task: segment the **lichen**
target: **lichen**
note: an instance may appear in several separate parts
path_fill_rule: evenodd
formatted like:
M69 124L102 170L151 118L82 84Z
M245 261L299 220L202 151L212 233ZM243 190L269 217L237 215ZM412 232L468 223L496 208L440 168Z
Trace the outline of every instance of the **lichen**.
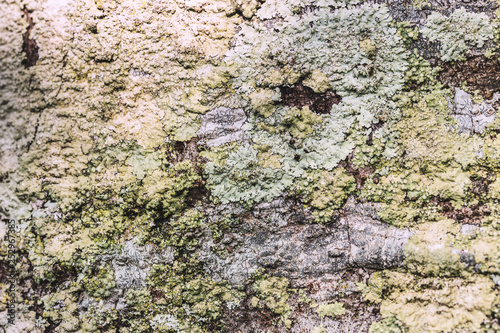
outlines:
M493 28L490 24L488 16L482 13L467 12L463 7L456 10L447 17L438 12L434 12L428 17L425 25L421 30L422 34L431 41L439 41L441 45L441 59L444 61L461 60L465 60L465 53L471 47L476 47L481 48L489 41L493 39Z
M427 331L434 332L451 331L455 329L461 329L478 330L482 322L489 313L495 297L491 291L494 285L489 278L478 276L466 280L455 278L441 279L426 277L417 277L410 274L391 272L385 272L383 276L384 293L389 293L381 303L381 312L383 317L395 317L407 328L407 332L418 332Z
M288 328L290 328L292 323L289 317L292 311L292 307L287 303L291 292L288 279L271 276L271 277L265 275L257 275L254 285L255 291L255 295L251 302L254 307L260 307L264 306L266 307L275 314L280 316L282 323Z
M7 301L16 301L16 324L8 329L31 332L221 332L252 310L252 324L285 326L276 330L326 332L345 329L368 318L382 317L371 326L370 332L496 331L500 310L499 183L500 138L495 96L499 11L490 23L491 7L468 2L465 8L480 8L481 14L442 3L429 15L429 1L413 0L409 7L393 1L381 6L362 0L286 0L44 1L12 1L0 4L0 34L4 37L1 83L0 219L16 219L16 293L8 294L9 283L3 280L8 254L4 222L0 222L0 327L5 328ZM358 284L368 302L380 304L362 318L351 303L357 294L331 296L330 275L320 276L313 270L306 275L319 279L320 291L313 295L304 288L297 296L292 284L315 289L317 281L305 281L300 267L294 267L293 278L286 279L296 263L294 243L299 236L305 260L312 254L329 269L339 262L353 268L382 269L392 258L355 258L368 253L405 257L403 265L371 274L367 285ZM385 232L375 237L355 229L358 217L349 210L357 204L377 208L368 218ZM243 277L239 291L228 284L227 262L235 258L251 266L235 265ZM474 57L462 63L440 63L446 72L435 66L434 45L440 46L442 62ZM39 46L39 60L30 57L22 39ZM378 239L398 239L397 247L379 250ZM268 272L246 279L269 258L273 260ZM428 17L424 27L414 25L413 15ZM267 258L267 244L279 244ZM276 253L290 266L280 271L280 260ZM360 234L369 251L358 246ZM250 213L241 208L258 204ZM328 238L328 245L313 243ZM403 17L413 22L395 22ZM377 219L402 229L386 226Z
M242 99L250 99L249 120L246 129L255 146L245 143L238 150L230 152L223 165L209 162L205 170L209 177L209 185L215 198L223 202L242 202L248 205L273 199L287 191L297 180L310 170L318 169L333 170L353 149L359 139L359 127L368 127L380 118L398 118L398 110L394 103L386 100L401 88L403 75L406 68L406 53L396 32L392 27L385 7L364 5L358 8L341 8L328 15L321 11L313 11L303 17L293 14L281 23L275 23L272 30L260 25L241 24L241 32L236 35L235 46L226 55L226 61L236 64L240 73L233 81L233 86ZM333 106L329 114L317 115L306 107L299 108L280 105L280 96L277 87L281 85L293 85L297 79L290 73L297 73L304 78L303 83L319 93L332 89L345 98L341 103ZM277 160L270 165L257 160L265 155L257 151L266 146L265 152ZM353 134L353 139L346 139L347 134Z
M356 188L356 182L353 176L348 175L344 168L338 168L331 172L315 170L306 174L302 178L298 180L294 190L299 194L303 195L305 203L313 208L313 214L317 222L326 222L331 220L334 212L340 209L344 204L348 196Z
M319 317L323 318L326 316L330 317L339 316L345 314L345 309L342 303L336 302L335 303L329 304L322 304L317 307L316 312L317 312Z

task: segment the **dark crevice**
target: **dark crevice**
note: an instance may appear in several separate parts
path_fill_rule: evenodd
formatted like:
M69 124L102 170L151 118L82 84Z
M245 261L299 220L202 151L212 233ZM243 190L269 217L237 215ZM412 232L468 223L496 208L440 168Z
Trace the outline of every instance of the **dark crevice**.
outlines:
M23 11L25 16L28 22L28 26L26 31L23 35L23 40L22 51L25 53L26 57L22 62L22 63L26 69L35 65L39 58L38 52L39 48L34 39L30 38L30 35L34 27L33 21L30 15L30 11L24 6Z
M331 90L324 93L315 93L312 89L301 84L299 84L292 87L286 86L280 87L282 101L283 105L300 108L308 106L310 110L318 114L329 114L333 105L341 102L341 97Z
M33 136L33 138L28 142L27 147L27 152L29 152L31 147L33 143L34 142L35 142L38 130L40 123L40 121L41 113L40 113L37 118L37 119Z

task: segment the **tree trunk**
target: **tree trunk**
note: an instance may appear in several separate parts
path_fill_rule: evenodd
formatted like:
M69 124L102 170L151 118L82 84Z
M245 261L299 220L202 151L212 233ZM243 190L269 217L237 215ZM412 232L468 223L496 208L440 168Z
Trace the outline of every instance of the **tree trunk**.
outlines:
M6 0L0 3L0 296L0 328L10 332L500 332L500 205L500 121L496 114L500 103L499 2L492 0L143 0Z

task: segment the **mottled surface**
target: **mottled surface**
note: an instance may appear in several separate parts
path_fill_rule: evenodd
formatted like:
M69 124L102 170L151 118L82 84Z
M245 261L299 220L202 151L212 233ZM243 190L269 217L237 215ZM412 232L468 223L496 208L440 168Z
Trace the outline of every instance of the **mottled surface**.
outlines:
M500 332L500 182L499 53L499 1L433 0L216 0L92 1L10 0L0 3L0 311L0 331L13 332L374 332Z

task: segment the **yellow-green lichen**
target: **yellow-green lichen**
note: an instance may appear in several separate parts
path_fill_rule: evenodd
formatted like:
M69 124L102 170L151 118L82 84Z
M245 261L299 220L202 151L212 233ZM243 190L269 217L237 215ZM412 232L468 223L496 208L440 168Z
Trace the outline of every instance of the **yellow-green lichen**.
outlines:
M338 168L330 172L316 170L306 174L297 182L296 187L297 192L304 195L304 200L307 205L313 208L313 214L317 222L326 222L331 220L333 213L343 206L348 196L356 188L356 182L353 176L347 174L346 170L342 168Z
M316 312L317 312L319 317L323 318L326 316L330 317L339 316L345 314L345 309L342 303L336 302L335 303L327 304L322 304L317 307Z
M252 299L252 305L255 307L260 307L265 306L275 314L280 316L282 322L287 328L291 328L291 321L289 317L292 311L292 306L287 302L290 296L291 291L289 287L289 282L287 278L271 277L264 275L258 277L254 284L255 291L255 295Z

